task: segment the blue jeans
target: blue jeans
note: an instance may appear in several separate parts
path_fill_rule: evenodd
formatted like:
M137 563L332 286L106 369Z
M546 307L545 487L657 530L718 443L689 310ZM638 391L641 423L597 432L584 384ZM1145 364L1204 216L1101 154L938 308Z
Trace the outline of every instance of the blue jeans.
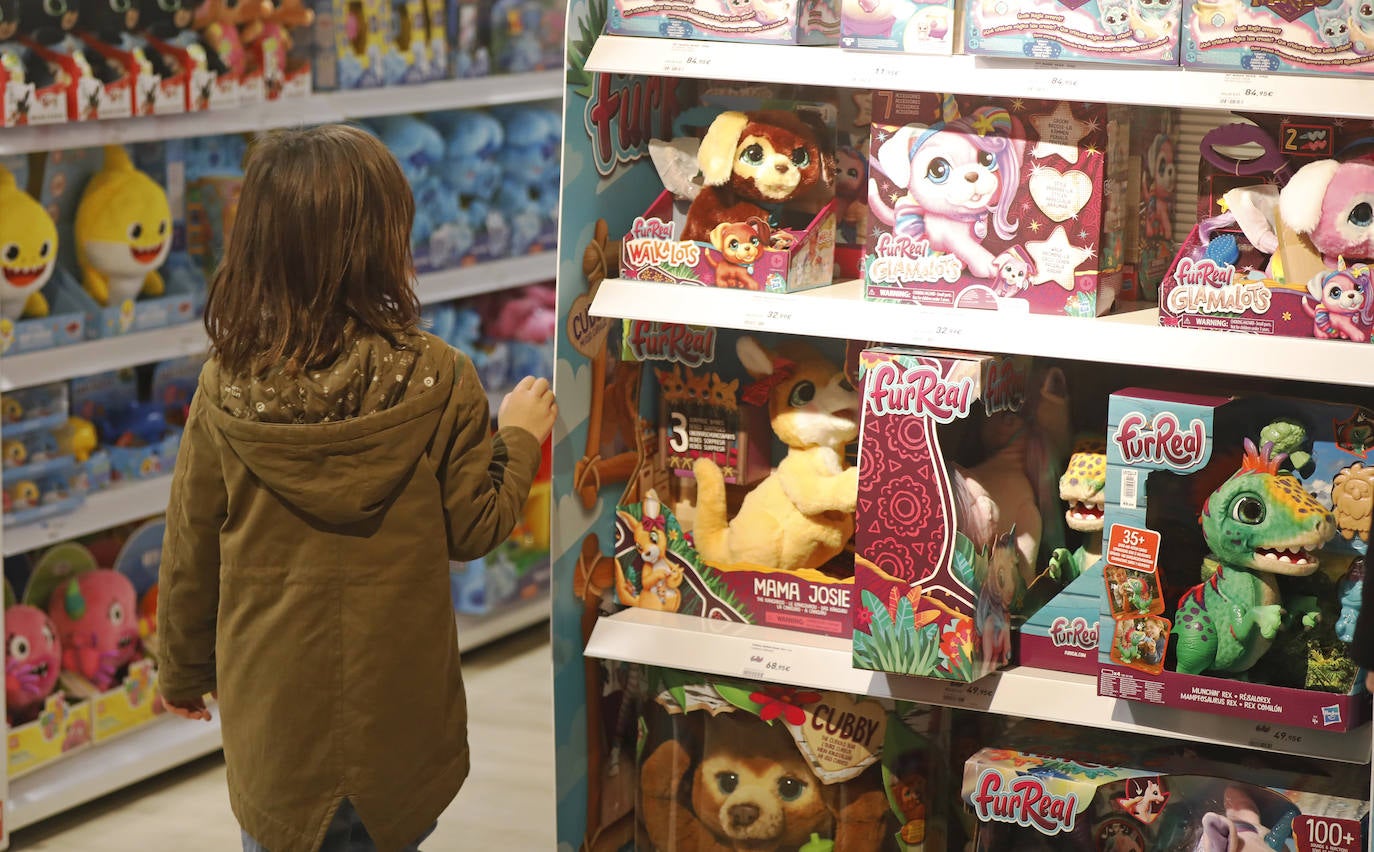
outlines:
M355 809L348 800L344 800L339 806L327 830L320 852L375 852L376 848ZM242 831L242 843L244 852L269 852L260 844L245 831ZM419 844L435 831L437 823L423 833L405 852L419 852Z

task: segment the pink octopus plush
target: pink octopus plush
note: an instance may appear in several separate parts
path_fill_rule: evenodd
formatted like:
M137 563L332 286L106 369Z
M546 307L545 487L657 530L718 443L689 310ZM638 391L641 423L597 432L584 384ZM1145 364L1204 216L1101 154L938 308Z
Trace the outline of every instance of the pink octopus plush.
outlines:
M62 645L62 669L82 675L100 690L108 690L116 684L122 670L140 656L135 588L126 576L112 570L100 569L82 574L61 584L53 591L48 607Z
M45 612L35 607L21 604L7 608L4 615L6 639L5 652L7 717L10 725L19 725L31 721L39 715L46 699L54 691L61 666L61 645L54 625Z

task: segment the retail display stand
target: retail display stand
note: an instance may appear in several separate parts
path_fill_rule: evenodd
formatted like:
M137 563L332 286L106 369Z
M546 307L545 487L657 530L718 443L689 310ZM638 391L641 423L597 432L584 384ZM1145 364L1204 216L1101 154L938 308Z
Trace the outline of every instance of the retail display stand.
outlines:
M1016 667L966 685L855 670L848 640L615 604L615 566L616 506L639 503L646 489L659 485L634 453L656 444L657 424L639 422L635 399L641 365L606 351L621 322L682 324L701 328L692 339L709 349L719 329L1041 356L1107 365L1137 365L1259 379L1300 381L1361 393L1374 386L1368 351L1349 343L1161 328L1156 307L1123 306L1107 318L1083 319L961 309L927 309L863 301L862 282L851 281L800 293L766 293L615 278L618 241L655 199L662 185L649 156L649 140L670 137L683 104L678 93L688 79L824 86L860 91L881 88L1282 114L1298 113L1373 119L1368 80L1201 72L1181 69L851 52L832 48L602 35L605 13L595 3L570 5L559 269L558 421L554 451L553 612L558 837L560 848L619 849L634 839L634 784L620 775L631 769L620 749L637 711L617 702L630 692L636 664L886 698L1363 764L1372 756L1369 724L1343 734L1101 698L1094 677ZM686 342L684 352L699 359L704 352Z
M364 90L325 92L287 101L275 101L221 111L0 129L0 156L271 129L375 117L555 100L561 96L561 74L555 70ZM3 836L7 845L9 833L220 749L219 721L199 726L164 716L116 739L48 764L3 786ZM199 321L0 358L0 394L182 356L204 354L209 343ZM170 492L170 474L95 493L75 512L0 531L0 551L7 557L118 526L163 512ZM420 274L418 295L425 306L550 280L553 273L553 254L544 252ZM550 601L546 593L524 598L487 616L457 615L461 650L470 651L546 620ZM495 403L500 401L501 388L490 388Z

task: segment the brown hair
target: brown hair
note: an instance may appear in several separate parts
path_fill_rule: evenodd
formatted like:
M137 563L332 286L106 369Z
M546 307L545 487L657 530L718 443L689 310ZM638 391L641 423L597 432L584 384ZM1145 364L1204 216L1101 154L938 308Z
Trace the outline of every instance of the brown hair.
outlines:
M417 327L419 312L409 240L415 211L412 193L396 160L378 139L357 127L330 125L310 129L276 132L256 140L249 153L235 221L227 237L224 256L210 284L204 320L216 357L230 375L259 375L279 363L291 370L327 365L338 358L353 335L376 333L396 346L399 336Z

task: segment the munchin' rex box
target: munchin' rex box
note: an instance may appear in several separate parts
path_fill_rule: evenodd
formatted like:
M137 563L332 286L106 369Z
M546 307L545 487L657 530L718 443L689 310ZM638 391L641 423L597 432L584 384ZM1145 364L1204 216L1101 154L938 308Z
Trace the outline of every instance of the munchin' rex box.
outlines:
M1015 439L993 441L1007 428L1020 430L1018 413L1025 398L1029 364L1025 358L878 348L865 350L860 357L863 404L855 542L854 667L960 681L973 681L1011 662L1012 618L1019 589L1024 590L1015 527L1005 530L987 507L1011 463L1019 473ZM976 426L985 447L1000 447L967 466L959 464L959 448L969 437ZM1009 520L1016 507L1002 507Z
M1110 396L1102 590L1099 692L1103 695L1316 729L1349 730L1367 715L1367 696L1353 694L1363 679L1349 654L1370 531L1369 496L1373 483L1374 413L1354 406L1275 397L1221 398L1128 389Z
M1027 59L1052 59L1178 66L1180 53L1180 0L971 0L966 9L965 46L968 53Z
M1123 209L1111 202L1125 203L1125 158L1111 159L1108 106L1054 101L879 91L874 94L871 144L870 224L865 262L865 294L867 299L942 307L966 307L1091 317L1108 311L1121 284Z

